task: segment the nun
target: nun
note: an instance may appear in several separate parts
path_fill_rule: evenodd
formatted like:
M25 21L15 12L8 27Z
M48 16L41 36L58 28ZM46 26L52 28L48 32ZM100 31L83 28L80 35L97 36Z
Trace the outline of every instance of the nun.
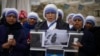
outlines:
M56 5L53 4L48 4L45 7L43 11L43 17L44 17L44 19L46 20L40 23L40 25L38 25L41 30L54 30L54 29L64 29L67 30L68 28L66 27L68 25L62 22L61 22L58 20L58 8L56 7ZM63 17L63 16L62 17ZM41 24L42 24L42 25ZM41 26L40 25L41 25Z
M78 51L78 56L94 56L96 50L95 47L95 43L93 34L85 29L84 28L85 23L84 16L81 14L77 14L72 17L73 23L73 29L72 27L71 31L75 31L79 33L82 32L83 32L83 35L81 40L76 42L78 43L77 44L73 44L73 46L80 48L78 49L79 53Z
M72 13L68 14L68 16L66 18L66 23L68 23L68 27L70 30L73 26L73 23L72 18L75 14L76 13Z

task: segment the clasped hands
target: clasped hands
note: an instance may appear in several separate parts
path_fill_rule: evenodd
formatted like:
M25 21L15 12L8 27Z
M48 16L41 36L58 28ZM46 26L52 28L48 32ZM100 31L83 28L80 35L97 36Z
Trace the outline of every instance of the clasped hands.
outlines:
M2 45L2 48L7 49L8 49L12 46L15 46L16 44L16 40L14 39L9 39L7 42Z

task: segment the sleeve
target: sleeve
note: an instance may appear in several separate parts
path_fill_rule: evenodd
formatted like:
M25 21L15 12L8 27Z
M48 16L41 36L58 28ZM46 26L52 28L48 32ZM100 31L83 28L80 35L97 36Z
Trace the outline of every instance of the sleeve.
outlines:
M6 35L5 34L6 32L4 27L3 29L1 25L0 27L0 52L3 51L2 45L6 40L5 41L6 37L5 39Z
M95 42L93 34L89 32L85 32L81 42L81 44L84 46L80 48L79 51L79 52L83 52L88 55L91 56L94 54L95 54L96 49L95 44Z
M27 41L27 36L26 36L24 31L21 31L20 36L17 38L19 38L16 42L16 44L15 49L18 50L26 50L28 46Z
M3 42L1 30L0 31L0 52L3 50L2 47Z

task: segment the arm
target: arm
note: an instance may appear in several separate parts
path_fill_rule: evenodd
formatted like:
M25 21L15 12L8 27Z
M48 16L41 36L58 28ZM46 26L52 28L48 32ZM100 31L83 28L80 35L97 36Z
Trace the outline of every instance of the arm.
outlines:
M18 38L18 40L16 40L16 45L13 47L17 50L25 50L27 47L27 35L26 37L24 31L22 31L18 34L20 34Z
M80 47L79 51L81 52L82 50L83 52L89 54L87 55L91 55L94 54L95 50L95 43L93 34L89 32L84 32L84 35L82 39L81 44L84 46Z

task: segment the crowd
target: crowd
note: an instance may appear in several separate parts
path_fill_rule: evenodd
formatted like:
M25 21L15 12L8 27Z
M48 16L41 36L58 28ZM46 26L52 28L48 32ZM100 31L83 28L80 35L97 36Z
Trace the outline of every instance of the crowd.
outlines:
M32 12L27 13L27 12L23 10L19 11L17 9L13 8L5 8L2 12L2 14L0 22L0 56L45 56L45 52L41 51L32 51L28 50L30 49L30 30L52 30L57 29L61 30L76 31L76 32L83 31L84 34L81 41L79 42L76 43L78 44L73 44L73 47L79 47L78 56L98 56L96 55L100 56L100 32L99 34L100 30L100 27L97 27L96 25L96 21L94 16L90 15L89 14L86 18L80 13L69 13L66 17L66 21L62 20L64 19L64 13L62 9L56 8L58 7L54 4L47 4L44 8L43 12L43 16L44 20L42 22L40 21L39 20L40 17L39 17L38 13L32 11ZM73 56L75 55L71 55L74 53L66 53L66 55L64 56Z

